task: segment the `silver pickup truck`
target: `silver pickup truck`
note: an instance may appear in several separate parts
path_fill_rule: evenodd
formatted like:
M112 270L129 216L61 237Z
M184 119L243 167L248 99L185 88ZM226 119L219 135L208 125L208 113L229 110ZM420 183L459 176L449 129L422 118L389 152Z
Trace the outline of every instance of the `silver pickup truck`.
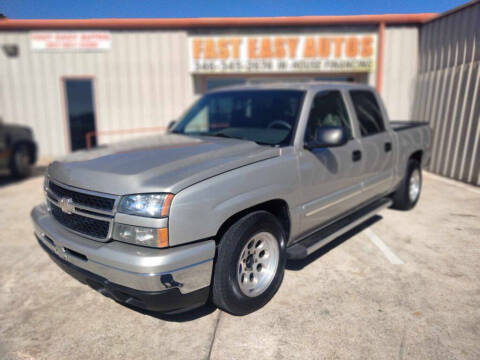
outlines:
M216 306L232 314L243 315L259 309L273 297L281 284L287 259L305 258L332 240L361 223L385 207L407 210L416 206L421 190L421 167L429 160L431 135L429 126L416 122L389 122L384 106L374 89L365 85L340 83L301 83L233 87L211 92L200 98L166 134L77 152L49 165L44 182L47 203L35 207L31 214L39 244L61 268L79 280L121 303L153 311L174 312L194 308L211 299Z

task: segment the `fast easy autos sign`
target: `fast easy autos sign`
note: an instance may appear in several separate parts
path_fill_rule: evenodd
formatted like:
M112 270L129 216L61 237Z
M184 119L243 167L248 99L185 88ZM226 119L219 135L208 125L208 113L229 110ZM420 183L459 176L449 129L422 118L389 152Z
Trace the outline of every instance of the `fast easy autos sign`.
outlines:
M84 32L78 32L30 32L30 42L32 50L41 51L96 51L109 50L111 47L111 34L108 32L96 32L92 31Z
M287 35L224 36L193 36L189 38L190 71L194 73L244 73L293 72L372 72L375 68L377 40L376 34L322 33L323 34Z

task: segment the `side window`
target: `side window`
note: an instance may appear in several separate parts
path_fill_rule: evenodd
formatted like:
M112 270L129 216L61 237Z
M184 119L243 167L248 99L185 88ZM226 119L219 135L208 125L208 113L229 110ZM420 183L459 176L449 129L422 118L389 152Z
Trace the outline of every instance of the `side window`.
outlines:
M310 142L314 137L316 128L322 126L337 126L344 127L347 131L349 138L352 138L351 126L346 108L341 93L335 90L336 91L322 91L316 94L313 100L310 112L305 135L305 140Z
M350 93L352 100L359 124L362 137L363 136L367 136L379 133L385 130L382 114L379 105L371 91L359 90L357 91L350 91Z

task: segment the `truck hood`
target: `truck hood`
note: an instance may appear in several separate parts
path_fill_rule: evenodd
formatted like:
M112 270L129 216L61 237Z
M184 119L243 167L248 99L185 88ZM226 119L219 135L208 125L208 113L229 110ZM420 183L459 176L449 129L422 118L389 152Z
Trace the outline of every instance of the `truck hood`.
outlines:
M169 192L176 193L193 184L222 173L253 163L275 157L280 155L280 149L274 147L260 146L253 142L233 139L212 137L195 137L170 134L138 139L89 150L78 151L50 164L47 173L51 178L65 184L84 189L118 195L154 192Z

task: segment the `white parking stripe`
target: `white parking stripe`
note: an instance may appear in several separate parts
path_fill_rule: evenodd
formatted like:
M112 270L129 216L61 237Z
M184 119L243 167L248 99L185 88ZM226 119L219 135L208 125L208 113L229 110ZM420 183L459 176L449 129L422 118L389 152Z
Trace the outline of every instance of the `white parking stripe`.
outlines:
M389 261L393 264L397 265L404 264L404 262L395 254L390 249L372 230L368 229L367 228L364 232L365 234L372 242L374 244L378 247Z

